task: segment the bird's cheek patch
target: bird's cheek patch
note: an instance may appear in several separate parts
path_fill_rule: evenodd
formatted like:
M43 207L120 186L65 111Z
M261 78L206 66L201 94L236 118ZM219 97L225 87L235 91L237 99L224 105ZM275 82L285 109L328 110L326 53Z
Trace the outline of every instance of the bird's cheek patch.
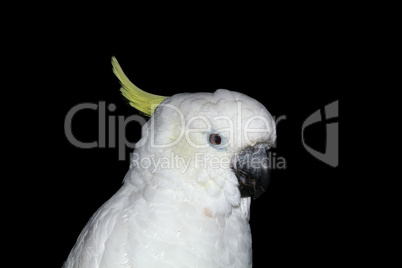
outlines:
M209 218L212 218L212 213L210 209L206 208L204 208L203 211L203 215Z

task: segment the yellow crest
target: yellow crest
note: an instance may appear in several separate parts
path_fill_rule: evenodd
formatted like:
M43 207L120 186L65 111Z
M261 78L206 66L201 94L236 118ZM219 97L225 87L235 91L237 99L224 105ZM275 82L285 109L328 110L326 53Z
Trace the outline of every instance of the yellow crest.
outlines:
M161 96L149 93L142 90L133 84L127 77L124 73L116 58L112 57L113 72L119 80L121 85L120 91L124 97L128 100L130 105L141 112L150 117L154 112L156 108L167 96Z

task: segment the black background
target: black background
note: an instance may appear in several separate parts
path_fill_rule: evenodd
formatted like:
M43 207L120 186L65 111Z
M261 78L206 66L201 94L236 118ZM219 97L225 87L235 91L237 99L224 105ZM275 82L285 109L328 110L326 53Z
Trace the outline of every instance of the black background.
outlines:
M274 264L310 264L325 265L341 262L342 256L349 254L346 247L337 246L344 239L343 232L347 222L347 216L344 211L345 188L341 173L345 165L345 156L343 148L343 124L345 101L340 94L352 73L344 59L348 49L348 38L338 33L335 27L322 27L307 25L293 25L272 30L272 27L246 28L235 27L230 30L224 26L212 34L203 31L203 27L183 29L179 35L174 35L171 28L145 29L140 25L121 36L113 31L95 32L89 25L79 31L63 29L63 34L58 34L53 41L40 48L50 66L51 79L43 77L43 83L52 86L51 100L40 107L46 129L41 136L45 144L39 147L46 152L46 157L39 160L45 168L40 171L51 190L42 205L50 219L42 222L49 235L56 267L62 265L82 229L93 213L120 188L123 178L129 167L128 155L131 149L126 149L126 161L119 161L117 148L105 148L83 149L73 146L64 135L64 120L69 110L76 105L85 102L98 104L100 100L117 107L114 112L107 111L107 116L128 116L139 113L129 106L120 94L118 81L112 72L111 57L116 56L128 77L139 87L151 93L168 96L183 92L213 92L220 87L244 93L261 101L274 116L287 116L278 126L276 155L286 159L286 170L272 170L271 182L267 192L252 203L250 223L253 237L253 251L254 267L264 267ZM316 159L305 150L301 138L301 130L304 120L315 111L339 99L340 158L338 167L334 168ZM77 139L90 142L98 139L98 111L85 110L73 119L73 132ZM307 128L305 134L308 145L323 152L325 147L325 124L317 124ZM126 129L128 140L135 142L140 138L140 126L132 122Z

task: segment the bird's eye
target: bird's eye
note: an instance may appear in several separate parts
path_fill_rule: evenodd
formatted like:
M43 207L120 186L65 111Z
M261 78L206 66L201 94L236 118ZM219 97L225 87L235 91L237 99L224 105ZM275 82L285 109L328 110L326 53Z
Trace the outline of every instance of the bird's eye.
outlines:
M222 140L220 136L221 135L215 134L211 134L209 137L209 142L214 145L220 145Z

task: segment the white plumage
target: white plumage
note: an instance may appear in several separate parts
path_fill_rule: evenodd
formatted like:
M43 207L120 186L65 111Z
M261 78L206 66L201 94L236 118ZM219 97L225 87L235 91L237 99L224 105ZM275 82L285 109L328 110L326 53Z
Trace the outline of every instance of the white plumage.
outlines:
M264 106L257 101L243 94L226 90L218 90L212 93L177 94L164 100L143 128L141 140L137 144L132 163L120 190L95 213L83 230L63 267L68 268L108 268L196 267L252 267L252 251L249 219L250 197L241 198L238 179L233 171L233 162L217 166L210 163L207 159L232 159L245 147L259 143L272 144L276 138L274 121ZM227 142L227 147L219 148L207 143L210 132L217 133ZM244 136L244 129L258 130L266 129L266 131L251 131ZM146 157L149 161L140 161Z

